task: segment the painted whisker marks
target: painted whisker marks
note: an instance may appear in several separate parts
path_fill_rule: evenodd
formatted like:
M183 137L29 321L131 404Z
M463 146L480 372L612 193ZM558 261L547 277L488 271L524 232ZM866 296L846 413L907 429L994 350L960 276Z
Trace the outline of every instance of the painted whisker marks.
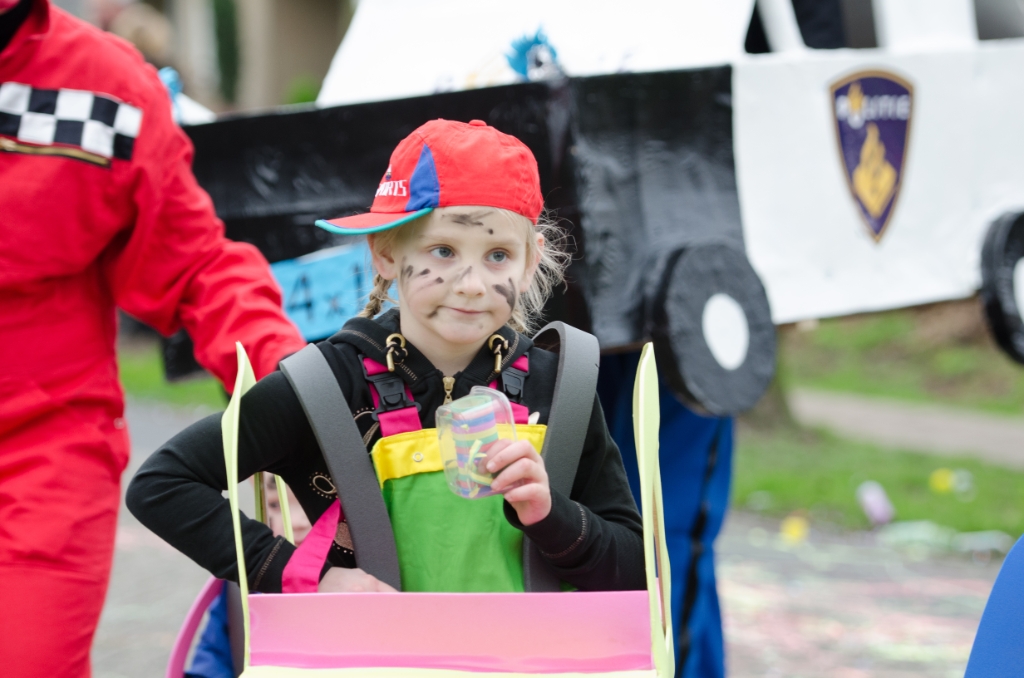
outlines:
M509 278L507 287L504 285L499 284L493 285L493 289L503 296L506 300L511 310L515 308L516 301L518 294L514 284L511 278Z
M490 214L493 210L483 210L471 214L465 213L446 214L445 217L456 223L467 226L482 226L485 224L480 219Z
M406 263L407 259L403 257L400 271L399 272L399 283L402 284L413 275L414 271L413 266Z

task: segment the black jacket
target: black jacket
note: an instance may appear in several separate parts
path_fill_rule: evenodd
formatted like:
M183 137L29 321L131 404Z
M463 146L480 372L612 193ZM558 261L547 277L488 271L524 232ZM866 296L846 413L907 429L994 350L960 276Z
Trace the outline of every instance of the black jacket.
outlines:
M505 517L534 541L560 578L582 590L644 589L645 584L641 520L629 489L619 451L608 433L597 396L576 477L569 498L553 491L551 514L534 525L523 527L509 504L505 503ZM220 494L227 488L219 415L211 415L179 433L145 462L128 487L126 500L129 510L146 526L219 578L238 581L229 502ZM277 371L257 383L242 399L239 433L239 482L260 470L279 474L294 492L311 522L315 522L335 499L327 467L299 401L283 374ZM384 364L386 336L398 330L398 315L394 309L375 319L354 318L339 333L318 345L332 369L370 450L380 434L371 416L373 405L359 359L360 354ZM295 548L260 522L243 517L241 525L250 587L255 591L280 592L282 573ZM557 367L557 355L533 346L531 340L505 326L500 332L510 343L501 363L503 369L524 353L530 357L522 402L533 412L540 412L539 423L547 424ZM422 426L433 427L435 411L444 401L443 375L410 343L407 357L395 366L419 405ZM456 375L452 398L466 396L474 385L487 385L495 379L493 354L485 346L464 371ZM340 529L325 566L355 567L359 558Z

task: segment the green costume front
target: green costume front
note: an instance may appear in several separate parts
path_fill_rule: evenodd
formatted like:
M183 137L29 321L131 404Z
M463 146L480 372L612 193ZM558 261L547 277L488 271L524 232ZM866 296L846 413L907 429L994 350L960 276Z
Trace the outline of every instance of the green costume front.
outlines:
M420 429L391 435L381 439L374 445L371 455L394 532L403 590L413 592L524 592L522 554L523 533L509 523L504 514L503 497L497 495L471 500L460 497L451 492L445 479L436 429ZM516 425L517 438L527 440L538 450L543 450L546 425Z

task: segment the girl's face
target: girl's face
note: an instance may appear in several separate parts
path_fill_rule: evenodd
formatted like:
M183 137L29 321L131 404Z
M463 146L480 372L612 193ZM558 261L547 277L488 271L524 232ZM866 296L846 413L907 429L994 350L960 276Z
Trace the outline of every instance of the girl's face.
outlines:
M402 238L389 252L374 253L374 265L383 277L397 279L403 334L419 348L475 350L491 335L509 321L521 290L528 287L537 268L543 240L527 226L529 222L515 223L496 209L488 207L461 206L435 209L407 238ZM537 246L531 256L526 237L537 238Z
M280 501L275 480L272 474L266 472L263 476L264 480L264 489L266 498L268 523L275 536L284 536L284 524ZM300 545L310 531L312 526L293 492L288 491L290 515L296 545Z

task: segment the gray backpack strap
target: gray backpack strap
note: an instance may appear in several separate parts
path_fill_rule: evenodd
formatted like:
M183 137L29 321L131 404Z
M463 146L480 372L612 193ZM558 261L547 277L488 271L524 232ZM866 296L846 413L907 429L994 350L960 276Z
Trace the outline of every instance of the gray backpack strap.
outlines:
M553 399L542 453L551 489L569 497L575 478L594 406L600 358L599 342L594 336L561 322L552 322L540 330L534 337L534 343L544 348L552 349L558 347L559 358ZM524 580L528 592L560 591L560 582L548 566L535 544L524 538L523 552Z
M366 572L401 591L401 580L394 534L373 466L348 404L330 366L316 345L309 345L280 363L280 367L298 397L321 449L338 493L351 535L358 566Z

